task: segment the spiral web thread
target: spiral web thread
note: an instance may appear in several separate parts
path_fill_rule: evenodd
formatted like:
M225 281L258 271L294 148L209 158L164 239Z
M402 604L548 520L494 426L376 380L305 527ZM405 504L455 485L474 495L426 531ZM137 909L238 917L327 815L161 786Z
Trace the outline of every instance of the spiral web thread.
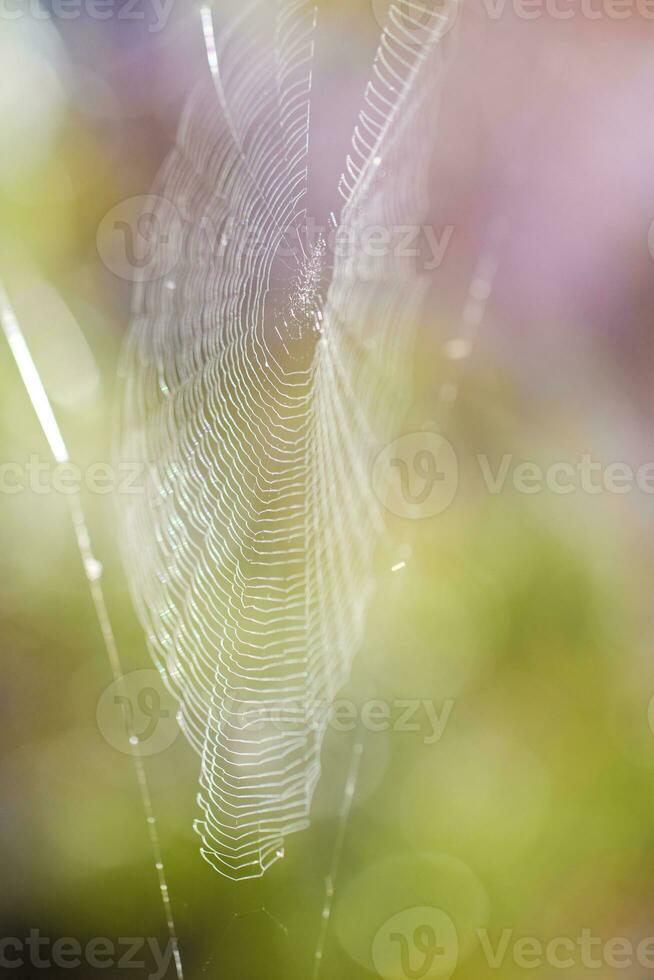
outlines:
M133 321L121 368L120 456L145 467L148 493L121 501L122 537L130 586L158 669L180 706L179 723L201 758L198 830L203 858L229 878L258 877L283 854L286 836L307 826L329 706L346 680L361 638L373 581L373 555L384 524L370 481L371 461L395 434L406 406L414 331L427 284L411 258L400 258L395 243L372 254L358 245L367 229L378 226L399 233L424 218L427 169L433 142L421 125L436 97L443 58L443 12L426 15L411 3L390 11L340 187L345 202L339 229L354 246L328 257L326 240L308 241L305 198L315 9L304 0L254 0L220 33L209 8L201 11L210 73L196 88L181 123L176 146L161 171L150 206L162 241L135 292Z

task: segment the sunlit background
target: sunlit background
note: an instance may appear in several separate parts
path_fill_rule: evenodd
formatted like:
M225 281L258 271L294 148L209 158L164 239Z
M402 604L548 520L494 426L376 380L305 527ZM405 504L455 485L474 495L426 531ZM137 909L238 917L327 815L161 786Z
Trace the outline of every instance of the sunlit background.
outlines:
M466 1L453 34L432 174L431 226L452 236L433 283L419 341L409 433L429 428L449 363L443 345L457 330L475 268L501 225L498 275L446 432L458 460L457 492L448 508L421 520L390 514L367 637L346 696L357 703L429 701L445 723L437 738L422 714L419 731L365 731L360 775L344 840L320 978L521 976L513 951L516 939L593 936L637 942L654 934L654 679L652 589L654 583L653 482L642 488L527 492L514 478L517 464L614 463L638 469L653 461L654 194L654 23L634 4L630 17L589 16L580 5L542 6ZM161 7L142 0L133 17L46 16L44 7L4 5L0 14L0 272L50 396L73 460L82 467L110 460L117 358L128 325L131 284L114 261L107 213L146 192L173 141L183 101L205 65L198 9L183 0ZM25 938L37 927L45 937L168 937L131 762L98 704L112 680L62 493L2 490L0 644L2 655L2 936ZM261 882L234 884L221 879L201 860L192 831L198 761L166 719L160 746L146 758L187 978L311 978L355 732L329 732L311 829L288 840L286 857ZM321 122L312 150L320 200L330 198L378 36L384 5L367 0L321 0L316 98ZM120 567L112 496L82 492L125 669L152 670ZM0 336L0 463L48 460L50 455L4 339ZM445 959L428 964L417 943L428 909L440 910ZM497 948L503 929L514 930L501 967L494 970L479 941L480 928ZM413 965L400 968L394 931L407 937ZM149 976L155 969L147 966L112 970L110 976ZM531 975L555 977L562 971L544 961ZM574 977L594 972L575 953ZM649 969L635 962L624 977L645 977ZM51 975L90 977L84 966ZM172 714L153 670L149 682ZM505 484L488 488L505 462ZM424 132L436 125L436 100ZM29 965L12 975L42 975Z

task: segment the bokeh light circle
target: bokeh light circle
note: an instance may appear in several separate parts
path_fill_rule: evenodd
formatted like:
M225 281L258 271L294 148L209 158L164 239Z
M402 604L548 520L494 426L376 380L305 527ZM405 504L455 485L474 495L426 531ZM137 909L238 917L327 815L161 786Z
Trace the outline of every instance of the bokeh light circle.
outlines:
M390 936L395 934L393 923L401 925L408 943L416 929L426 926L440 931L446 949L437 962L428 964L431 971L424 976L444 980L457 963L461 963L473 949L477 930L485 925L488 917L488 898L484 887L475 873L462 861L452 855L436 852L410 852L381 859L342 886L335 916L335 930L341 946L353 960L367 969L381 973L385 980L401 980L402 975L397 973L398 960ZM400 921L397 917L408 911L412 913Z

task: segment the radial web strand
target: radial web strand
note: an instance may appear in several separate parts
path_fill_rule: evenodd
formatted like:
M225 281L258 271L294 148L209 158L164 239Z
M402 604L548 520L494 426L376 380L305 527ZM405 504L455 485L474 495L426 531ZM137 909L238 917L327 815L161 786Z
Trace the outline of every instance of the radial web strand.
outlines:
M4 287L0 282L0 322L23 382L55 461L59 463L69 462L70 457L40 376ZM76 493L67 495L77 546L114 680L123 702L128 700L120 657L101 582L102 566L95 556L80 496ZM183 970L175 922L166 878L157 823L153 808L149 785L142 758L139 754L138 740L133 727L130 712L125 712L124 719L154 863L178 980L183 980Z

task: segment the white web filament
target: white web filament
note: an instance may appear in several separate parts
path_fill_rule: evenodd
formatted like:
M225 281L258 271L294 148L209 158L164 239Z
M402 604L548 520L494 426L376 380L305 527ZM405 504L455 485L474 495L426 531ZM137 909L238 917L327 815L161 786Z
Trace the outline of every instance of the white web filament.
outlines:
M0 281L0 324L13 355L22 380L54 458L58 462L68 462L69 453L39 373L4 287ZM114 681L125 700L126 690L121 661L101 582L102 565L95 557L80 495L67 495L76 542ZM145 767L136 747L138 743L133 727L130 714L125 713L125 722L133 765L146 824L164 914L172 949L177 980L184 980L182 961L164 865L158 829Z
M370 481L370 464L384 444L395 437L406 406L413 339L426 284L412 259L354 249L329 263L324 240L308 243L305 199L315 9L305 0L253 0L220 36L208 7L201 13L210 72L189 101L174 148L158 179L152 210L162 198L183 216L183 231L171 223L169 205L158 216L167 249L181 256L170 278L169 251L157 253L135 293L133 321L122 364L121 457L147 468L149 493L121 500L122 541L131 588L158 670L180 705L180 724L200 758L198 831L203 856L217 871L232 878L258 877L283 854L285 837L307 826L327 717L315 718L315 705L330 703L346 680L361 639L373 581L373 556L384 524ZM435 97L441 64L442 13L434 13L430 32L420 20L421 43L392 7L340 187L345 200L340 226L354 242L372 226L398 230L424 218L427 167L433 146L419 120Z

